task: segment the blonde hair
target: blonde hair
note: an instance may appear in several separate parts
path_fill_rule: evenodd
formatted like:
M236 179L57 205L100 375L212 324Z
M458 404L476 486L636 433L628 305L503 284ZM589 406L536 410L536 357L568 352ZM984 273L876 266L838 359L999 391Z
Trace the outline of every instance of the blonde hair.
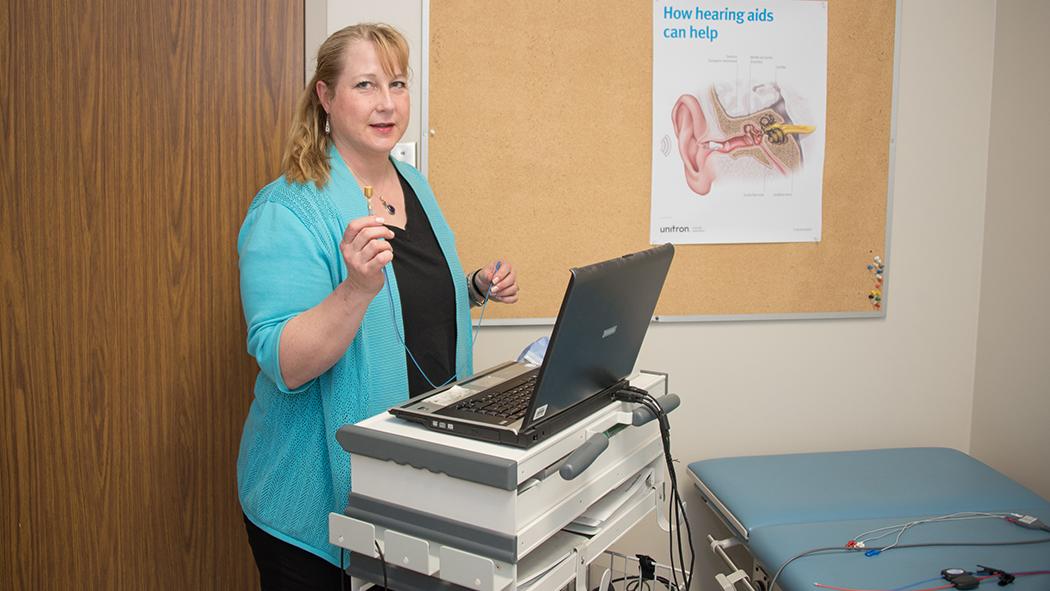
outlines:
M327 182L330 174L328 150L331 139L324 131L327 115L317 95L316 86L318 81L324 81L330 92L334 94L337 83L344 70L345 53L348 46L355 41L368 41L374 45L385 73L391 76L408 74L408 45L403 35L393 27L385 24L364 23L346 27L332 34L319 48L314 75L302 92L293 115L292 125L282 161L283 174L288 181L304 183L312 180L319 188Z

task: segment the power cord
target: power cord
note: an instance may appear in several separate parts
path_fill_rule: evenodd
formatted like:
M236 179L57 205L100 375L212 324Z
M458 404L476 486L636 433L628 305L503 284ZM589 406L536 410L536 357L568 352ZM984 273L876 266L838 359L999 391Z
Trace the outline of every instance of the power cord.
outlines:
M346 591L345 548L340 548L340 587L341 591ZM385 560L383 552L378 543L378 541L374 540L375 547L379 555L382 570L383 574L384 588L389 589L387 582L387 573Z
M383 552L379 545L377 540L374 540L374 544L377 551L379 555L380 562L383 575L383 583L384 589L389 589L389 586L387 582L387 571L385 559Z
M643 405L650 410L659 422L665 461L670 482L669 509L669 520L673 518L673 525L668 533L670 567L674 588L689 591L695 559L695 550L693 546L690 526L683 501L679 493L676 473L670 445L670 429L669 420L658 401L646 390L628 385L614 394L616 399ZM684 546L682 538L682 522L684 522L690 557L688 570L685 567ZM677 541L677 550L678 566L682 569L683 583L679 585L675 561L675 541Z
M649 581L655 581L662 584L664 588L670 591L679 591L680 588L676 586L673 582L662 576L657 576L648 580L634 576L624 576L610 580L606 589L600 589L600 587L596 587L591 591L614 591L613 583L625 582L624 591L636 591L640 590L651 591L652 587Z
M340 547L340 587L341 591L345 591L346 576L345 563L345 549Z

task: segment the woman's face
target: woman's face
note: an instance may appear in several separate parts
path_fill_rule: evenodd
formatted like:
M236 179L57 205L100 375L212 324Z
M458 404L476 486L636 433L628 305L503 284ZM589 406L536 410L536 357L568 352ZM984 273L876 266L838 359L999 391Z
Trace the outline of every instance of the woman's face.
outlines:
M406 76L404 72L391 76L384 71L374 45L367 41L355 41L348 46L344 58L344 69L334 88L330 88L323 82L317 82L317 91L322 104L330 116L331 134L340 150L347 150L354 156L380 155L386 157L403 135L408 122L410 107Z

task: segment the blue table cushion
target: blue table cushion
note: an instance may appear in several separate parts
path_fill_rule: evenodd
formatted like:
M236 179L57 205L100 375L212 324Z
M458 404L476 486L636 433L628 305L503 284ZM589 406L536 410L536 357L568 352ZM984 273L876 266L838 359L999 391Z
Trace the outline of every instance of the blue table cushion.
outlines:
M741 457L702 460L688 465L692 472L742 525L749 535L759 528L781 525L885 518L906 515L939 515L962 511L1013 511L1020 507L1040 507L1047 503L1041 497L979 461L959 451L945 448L905 448L893 449Z

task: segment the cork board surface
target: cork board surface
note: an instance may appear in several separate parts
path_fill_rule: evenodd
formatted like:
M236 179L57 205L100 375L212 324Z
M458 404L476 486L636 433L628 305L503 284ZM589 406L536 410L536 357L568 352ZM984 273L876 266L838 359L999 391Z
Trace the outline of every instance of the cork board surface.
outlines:
M522 297L514 306L489 306L485 318L555 318L569 277L567 269L648 248L652 144L652 7L647 3L564 2L545 0L527 3L431 3L429 177L447 218L456 232L458 249L466 270L498 258L514 263ZM885 257L894 49L895 0L830 0L828 4L828 122L822 210L823 236L820 243L679 245L657 311L658 316L776 315L875 312L868 296L874 285L869 265L875 256Z

